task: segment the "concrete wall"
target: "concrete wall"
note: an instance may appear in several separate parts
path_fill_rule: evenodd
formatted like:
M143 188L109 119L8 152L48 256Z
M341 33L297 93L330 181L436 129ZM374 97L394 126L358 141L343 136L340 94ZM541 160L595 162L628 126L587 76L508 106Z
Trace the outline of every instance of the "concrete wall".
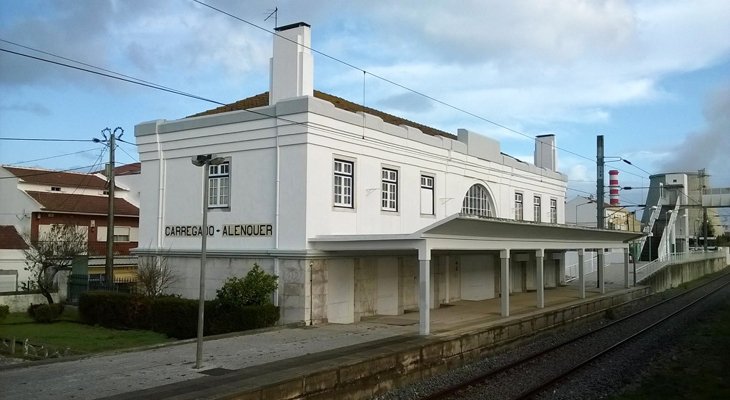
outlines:
M16 288L16 275L0 275L0 292L19 290L23 282L27 282L30 277L30 273L25 270L25 255L23 250L7 249L0 249L0 270L17 271L17 282L18 288Z
M28 308L31 304L46 304L47 302L46 298L41 293L26 293L16 294L2 293L0 296L0 305L5 305L9 306L10 312L26 312ZM60 301L59 293L51 293L55 303Z
M461 255L461 271L460 276L461 296L461 300L483 300L495 297L495 257L491 255Z
M241 380L239 391L232 388L226 393L227 397L255 400L276 399L361 399L372 398L398 386L425 379L494 354L500 346L528 337L554 327L575 325L603 317L607 309L619 309L630 304L631 300L640 298L649 294L650 288L641 287L620 294L604 296L575 305L548 310L544 313L532 316L508 318L495 325L457 335L442 337L414 337L371 352L348 354L345 359L327 360L313 363L304 375L283 381L270 380L262 383L259 376L256 382Z
M703 260L687 262L669 265L656 272L643 281L642 284L649 286L656 292L660 292L672 288L726 268L728 265L726 257L722 256L714 259Z
M402 314L403 308L400 303L401 283L399 279L399 274L398 261L396 257L384 257L377 260L377 295L376 305L377 313L383 315L397 315Z
M331 323L355 323L355 268L353 259L331 259L327 261L327 320Z

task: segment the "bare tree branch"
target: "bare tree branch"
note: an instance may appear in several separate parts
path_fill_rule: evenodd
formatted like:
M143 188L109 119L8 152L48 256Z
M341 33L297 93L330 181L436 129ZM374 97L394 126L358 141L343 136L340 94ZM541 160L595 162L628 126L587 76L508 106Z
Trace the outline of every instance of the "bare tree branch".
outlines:
M30 283L24 289L39 289L50 305L54 303L51 294L57 272L68 269L76 256L86 253L87 248L85 231L74 225L67 225L53 224L49 231L42 233L36 241L31 243L28 249L24 250L26 261L26 270L31 274Z

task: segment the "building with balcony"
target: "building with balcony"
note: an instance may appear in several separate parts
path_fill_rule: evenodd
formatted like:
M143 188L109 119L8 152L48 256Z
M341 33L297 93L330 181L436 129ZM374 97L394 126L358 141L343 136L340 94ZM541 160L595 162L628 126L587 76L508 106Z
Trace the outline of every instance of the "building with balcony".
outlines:
M0 166L0 193L2 197L0 204L0 225L11 226L28 244L36 241L55 224L74 225L85 232L88 245L88 256L93 257L103 257L106 253L108 198L108 182L102 174L89 174L10 166ZM117 255L130 255L130 249L138 247L139 204L134 202L134 191L128 187L118 183L115 190L115 220L113 252ZM118 266L122 272L119 276L134 274L134 265L125 264ZM104 267L89 269L89 275L102 275Z

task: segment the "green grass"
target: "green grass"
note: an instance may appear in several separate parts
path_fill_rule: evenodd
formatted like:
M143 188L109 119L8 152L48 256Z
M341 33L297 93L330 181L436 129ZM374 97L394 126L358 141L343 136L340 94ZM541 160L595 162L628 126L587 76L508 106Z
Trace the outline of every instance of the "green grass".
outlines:
M0 322L0 338L7 340L14 338L19 342L29 339L29 343L35 346L44 346L50 349L51 353L57 350L62 353L68 348L70 354L87 354L164 343L174 341L161 334L149 331L133 330L117 330L88 325L81 323L76 310L67 308L61 316L59 320L49 324L36 323L25 313L12 313L4 320ZM24 347L20 344L16 344L16 356L21 356ZM5 347L0 347L0 351L7 353Z
M672 359L654 367L653 373L641 382L641 387L613 399L620 400L634 400L651 398L664 399L730 399L730 301L726 301L712 312L698 318L693 326L682 335L679 341L678 351Z

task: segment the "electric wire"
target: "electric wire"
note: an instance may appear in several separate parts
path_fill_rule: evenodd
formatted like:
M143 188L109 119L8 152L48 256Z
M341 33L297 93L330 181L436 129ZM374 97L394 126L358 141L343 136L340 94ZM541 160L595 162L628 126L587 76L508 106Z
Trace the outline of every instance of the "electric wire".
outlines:
M108 73L97 71L68 64L39 57L2 48L0 48L0 51L40 61L49 63L94 74L114 79L147 87L191 98L208 102L219 105L227 105L224 103L220 102L203 97L173 89L168 88L160 85L147 83L146 82L115 75Z
M41 170L37 173L28 174L24 174L23 176L18 177L14 175L2 177L0 177L0 180L5 179L21 179L25 177L29 177L45 175L59 173L66 173L64 172L73 173L77 173L82 174L75 171L82 170L88 168L95 167L96 163L95 164L78 167L71 168L60 170ZM13 168L9 165L6 165L6 167Z
M0 137L0 140L9 141L29 141L52 142L92 142L92 139L72 139L50 138L28 138L6 137Z
M38 161L42 161L57 158L84 153L97 150L96 146L95 148L68 153L52 156L35 159L22 161L19 161L11 163L10 165L18 165L25 164Z
M534 140L536 136L531 136L522 132L467 110L461 107L453 105L437 98L389 79L382 76L368 71L351 63L323 52L312 47L304 45L293 40L285 37L276 32L249 21L199 0L192 0L193 2L225 15L263 31L300 46L329 59L361 72L365 75L370 75L377 79L452 109L473 117L477 119L522 136ZM553 144L551 147L593 162L594 159ZM619 168L614 168L620 171L639 177L643 176L637 175ZM632 163L629 164L641 170L649 175L652 175ZM363 89L363 107L365 94ZM363 86L365 85L363 76Z
M124 153L131 159L135 162L138 162L138 158L131 155L122 147L121 146L117 146L116 148L121 150Z
M104 72L96 71L60 62L0 48L0 51L45 62L102 76L163 91L223 106L228 104L168 87L95 66L48 52L19 44L0 38L1 41L82 65L97 69ZM371 73L350 63L309 47L299 44L314 52L388 83L463 113L530 139L534 139L534 137L478 115L456 106L450 104L426 94L378 75ZM291 40L260 26L198 0L192 0L199 4L286 40ZM593 159L572 151L553 145L551 145L555 148L593 162ZM277 119L307 126L309 124L289 120L276 116ZM250 110L244 110L253 113L268 117L271 116ZM66 139L61 141L87 141L80 139ZM34 140L32 139L10 138L6 140ZM642 176L620 169L623 172L640 177Z

